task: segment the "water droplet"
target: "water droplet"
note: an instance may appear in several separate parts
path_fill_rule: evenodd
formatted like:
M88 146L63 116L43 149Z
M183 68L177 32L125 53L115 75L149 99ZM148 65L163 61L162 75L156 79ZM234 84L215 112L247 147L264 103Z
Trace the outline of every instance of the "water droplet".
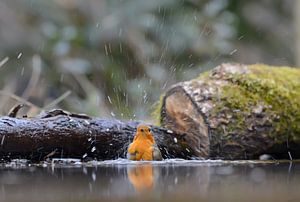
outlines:
M83 170L82 170L85 175L87 175L87 168L85 167L83 167Z
M171 130L167 130L167 133L172 134L173 134L173 131Z
M106 43L104 46L105 49L105 53L107 57L108 55L108 49Z
M5 57L4 59L0 61L0 67L1 67L6 63L8 62L9 58L10 57Z
M21 74L22 77L24 74L24 69L26 68L22 67Z
M163 86L162 89L165 89L167 85L168 81L166 81Z
M3 135L1 142L1 146L3 146L5 138L5 135Z
M176 136L174 139L175 144L176 143L178 142Z
M110 96L107 96L110 103L111 105L112 103Z
M232 50L229 54L229 55L233 55L236 51L237 53L237 49Z
M121 37L123 32L122 28L120 28L119 33L119 37Z
M94 172L93 171L92 176L93 181L96 181L96 173Z
M23 53L21 52L20 52L17 57L17 59L20 59L21 58Z
M244 35L242 35L237 39L240 40L244 38Z

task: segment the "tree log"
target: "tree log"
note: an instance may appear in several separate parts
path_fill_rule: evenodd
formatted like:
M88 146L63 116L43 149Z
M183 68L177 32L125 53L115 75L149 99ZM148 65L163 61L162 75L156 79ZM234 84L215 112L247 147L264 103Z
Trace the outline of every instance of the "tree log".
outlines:
M194 149L190 152L197 157L231 159L250 159L257 158L263 154L269 154L276 158L300 158L300 70L286 67L272 67L261 65L223 64L208 72L202 74L197 78L193 80L180 83L173 86L168 90L162 98L159 108L161 126L172 130L178 134L187 134L187 144Z
M77 158L85 160L89 160L93 159L102 160L125 158L128 145L132 142L138 122L122 122L118 120L111 120L87 117L87 115L74 114L61 110L56 109L33 118L0 117L0 158L4 161L16 158L23 158L35 161L44 160L48 158ZM186 144L183 143L186 142L184 135L179 136L171 131L163 128L152 126L153 133L159 148L164 158L172 158L176 157L183 158L193 157L188 153L192 149Z

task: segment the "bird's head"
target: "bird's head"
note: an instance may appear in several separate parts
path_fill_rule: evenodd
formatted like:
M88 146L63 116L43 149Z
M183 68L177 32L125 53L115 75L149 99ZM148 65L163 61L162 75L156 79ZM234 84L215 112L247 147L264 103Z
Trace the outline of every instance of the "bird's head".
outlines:
M139 124L137 127L137 132L143 134L151 133L151 127L147 125L143 124Z
M153 135L151 131L151 127L145 124L140 124L137 126L137 130L136 134L141 136L144 137L153 139Z

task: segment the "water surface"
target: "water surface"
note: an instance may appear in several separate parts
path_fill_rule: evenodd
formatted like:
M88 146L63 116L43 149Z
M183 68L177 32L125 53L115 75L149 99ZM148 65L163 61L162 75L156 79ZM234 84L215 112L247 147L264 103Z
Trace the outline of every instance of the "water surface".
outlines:
M114 160L116 161L93 162L83 164L79 162L63 164L58 163L52 164L29 165L21 164L5 164L0 167L0 201L112 201L217 201L300 201L300 163L296 162L269 162L239 161L235 162L217 161L197 161L169 160L161 162L133 162L125 160Z

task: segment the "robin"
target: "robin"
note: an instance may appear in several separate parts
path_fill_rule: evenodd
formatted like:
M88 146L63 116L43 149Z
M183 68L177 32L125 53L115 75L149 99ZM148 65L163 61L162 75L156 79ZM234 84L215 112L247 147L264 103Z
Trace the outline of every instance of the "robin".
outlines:
M138 161L143 160L147 161L158 160L162 160L162 157L160 151L157 146L155 140L151 131L151 127L147 125L143 124L137 125L137 129L133 142L129 145L128 149L127 158L131 160L135 160Z

